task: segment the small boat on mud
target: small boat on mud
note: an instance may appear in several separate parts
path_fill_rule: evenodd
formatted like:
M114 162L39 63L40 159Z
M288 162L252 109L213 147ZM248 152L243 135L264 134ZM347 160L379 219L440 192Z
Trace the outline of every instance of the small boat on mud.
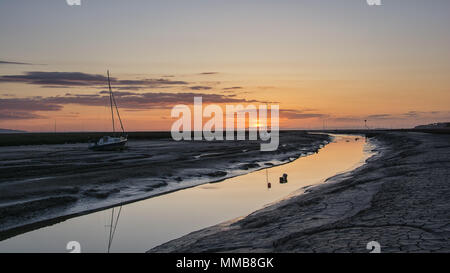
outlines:
M125 132L119 112L114 95L112 91L109 74L109 69L107 72L108 84L110 99L110 105L112 121L113 136L104 136L97 140L89 142L88 148L92 150L121 150L126 148L127 140L127 136ZM122 132L120 136L116 136L115 126L114 107L121 127Z
M105 136L94 142L90 142L88 148L92 150L118 150L126 148L127 141L127 137L122 136L118 137Z

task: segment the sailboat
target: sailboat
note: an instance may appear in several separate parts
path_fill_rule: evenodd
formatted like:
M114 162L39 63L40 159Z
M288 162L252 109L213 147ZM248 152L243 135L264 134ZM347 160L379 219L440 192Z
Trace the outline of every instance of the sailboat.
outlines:
M123 125L116 102L111 86L109 73L108 69L107 74L109 93L111 115L112 121L113 136L104 136L98 140L93 142L89 142L88 148L92 150L120 150L125 148L128 140ZM118 120L119 120L122 132L120 136L116 137L115 126L114 107L116 112Z

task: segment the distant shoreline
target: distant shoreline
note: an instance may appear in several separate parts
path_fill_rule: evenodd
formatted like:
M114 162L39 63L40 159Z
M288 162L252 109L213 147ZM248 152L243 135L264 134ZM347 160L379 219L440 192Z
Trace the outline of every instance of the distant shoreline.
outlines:
M18 131L13 133L2 133L0 130L0 146L38 145L64 144L87 143L93 139L97 139L105 135L112 135L112 132L31 132ZM450 134L450 129L445 128L431 129L416 129L340 129L318 130L298 130L294 129L280 130L280 133L287 132L310 132L344 134L366 134L384 132L417 132L437 134ZM172 137L170 131L138 131L134 132L127 132L130 140L145 140L168 139Z

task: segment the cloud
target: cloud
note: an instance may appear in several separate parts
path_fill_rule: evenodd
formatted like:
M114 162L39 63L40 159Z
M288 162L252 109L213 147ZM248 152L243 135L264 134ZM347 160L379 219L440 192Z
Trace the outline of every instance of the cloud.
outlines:
M0 99L0 111L5 112L12 112L19 111L17 112L26 111L30 112L37 111L57 111L62 109L62 106L47 101L43 98L39 97L35 97L33 98L14 98Z
M213 88L209 86L192 86L190 87L189 88L189 89L194 90L209 90Z
M405 119L416 118L414 119L441 117L443 118L450 115L450 111L408 111L408 112L397 114L376 114L370 115L365 118L368 120L388 120L401 119Z
M6 98L0 99L0 112L1 116L17 119L23 119L42 118L34 112L57 111L62 110L65 105L74 104L85 106L103 106L109 102L109 91L102 91L97 94L74 94L68 93L64 96L34 97L26 98ZM255 103L260 101L217 94L201 93L174 93L166 92L152 93L120 92L114 92L119 107L126 110L169 109L178 104L186 104L191 105L195 97L201 96L204 103L214 103L218 104L225 103Z
M0 119L3 120L16 120L33 119L42 118L42 116L35 114L31 112L16 112L6 111L0 110Z
M223 91L221 92L226 93L241 94L250 93L248 92L238 92L238 90L242 90L244 88L240 86L234 86L232 87L228 87L222 88Z
M258 86L257 88L261 89L262 90L266 90L276 88L273 86Z
M66 93L65 96L73 96L84 97L88 97L92 98L94 97L98 97L101 95L97 94L77 94L73 95L70 93ZM109 91L101 91L100 94L104 94L108 93L109 95ZM128 92L118 92L121 93L130 93Z
M393 115L389 114L373 114L375 115L370 115L365 118L368 119L378 119L376 120L383 119L389 119L393 118Z
M5 94L0 94L0 96L7 97L16 97L14 96L16 95L7 93Z
M117 90L129 90L136 91L144 89L144 87L140 86L114 86L114 89Z
M335 122L340 122L353 123L364 122L364 120L380 123L384 122L401 121L403 122L408 121L422 122L424 120L446 120L450 119L450 111L410 111L403 113L390 113L374 114L366 116L357 116L331 117L327 120Z
M231 90L242 89L242 87L240 86L236 86L232 87L228 87L222 89L224 90Z
M219 74L219 72L203 72L199 74L203 75L212 75Z
M123 92L125 91L115 91L114 94L115 97L128 96L139 95L139 93L127 91ZM110 92L106 90L102 91L100 91L99 94L108 94L108 97ZM95 94L93 95L97 95L97 96L99 95Z
M6 61L0 60L0 66L1 64L12 65L33 65L30 63L21 62L11 61Z
M31 84L40 85L65 86L81 86L100 85L103 84L104 86L107 79L104 75L97 75L89 74L78 72L46 72L35 71L31 72L27 72L22 75L8 75L0 76L0 82L15 82Z
M329 119L332 121L337 122L347 122L347 123L362 122L363 120L363 118L353 117L334 117Z
M443 111L410 111L400 115L400 116L409 118L414 117L412 118L417 118L426 116L439 115L447 115L450 113L448 110L447 112Z
M281 109L279 110L280 114L280 117L290 119L300 119L317 118L321 118L328 117L328 115L319 113L310 113L311 110L303 110L285 109Z
M229 90L231 91L222 91L222 93L226 93L230 95L228 96L235 96L239 94L248 94L251 92L247 91L237 92L233 91Z
M107 83L107 77L99 74L90 74L79 72L51 72L33 71L20 75L8 75L0 76L0 83L3 82L23 83L37 85L44 87L81 87L79 86L104 87ZM160 78L162 79L149 79L127 80L120 80L114 77L110 77L111 84L118 87L120 89L156 88L171 85L185 85L189 83L182 81L171 80Z

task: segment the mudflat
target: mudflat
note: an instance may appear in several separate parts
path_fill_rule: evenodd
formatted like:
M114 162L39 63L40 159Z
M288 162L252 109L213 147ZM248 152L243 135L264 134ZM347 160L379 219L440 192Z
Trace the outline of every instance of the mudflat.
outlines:
M317 150L330 141L330 137L324 134L310 134L299 131L282 131L280 135L280 146L275 152L260 152L260 141L183 141L177 142L170 139L130 140L128 149L120 152L97 152L88 150L86 143L14 146L0 147L0 240L40 227L37 223L43 224L47 221L76 216L104 208L135 201L196 185L220 180L270 166L285 163Z
M194 232L154 248L148 252L368 252L367 243L374 241L380 245L382 252L450 252L450 135L407 132L378 132L368 135L371 141L376 144L377 154L368 160L366 164L351 172L328 179L327 183L308 189L306 193L286 200L253 213L242 219L237 219Z

